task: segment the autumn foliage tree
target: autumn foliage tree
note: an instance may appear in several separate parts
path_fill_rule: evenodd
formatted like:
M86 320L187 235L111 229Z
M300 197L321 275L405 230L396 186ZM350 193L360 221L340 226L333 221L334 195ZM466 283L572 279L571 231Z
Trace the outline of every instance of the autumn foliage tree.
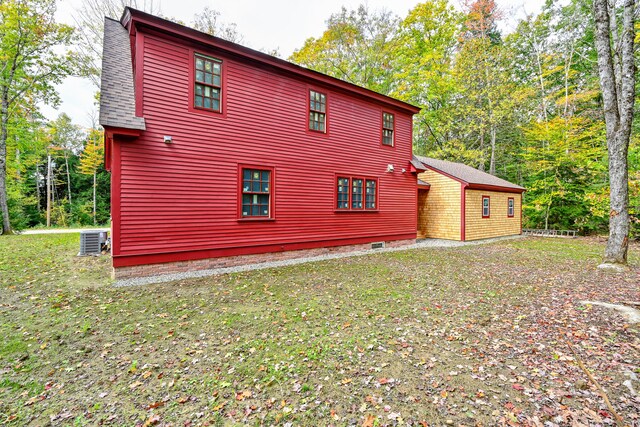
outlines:
M413 148L419 154L467 163L528 188L524 201L524 226L530 228L574 229L586 233L607 232L609 219L609 182L602 91L599 85L592 2L584 0L545 3L540 12L520 19L514 31L502 32L505 15L494 0L466 0L459 12L446 0L428 0L417 5L398 21L398 28L379 27L380 31L393 37L361 37L363 26L351 18L359 15L356 10L335 14L321 37L310 39L290 58L303 65L393 96L421 107L421 112L414 117ZM632 234L640 234L639 128L632 128L630 144L630 229ZM376 71L382 80L363 79L362 67L378 64L367 56L372 46L392 59ZM619 5L611 16L611 43L621 47L624 8ZM613 50L614 71L621 76L620 50Z
M522 17L513 31L506 30L504 14L493 0L464 0L459 8L449 0L425 0L402 16L363 5L352 10L342 8L331 15L324 31L308 40L288 58L296 63L419 106L422 110L414 117L413 148L416 154L463 162L526 187L523 206L525 228L575 229L587 234L612 231L605 259L622 263L626 259L627 240L640 234L640 126L633 124L631 71L635 72L630 56L634 0L610 0L596 26L593 6L602 6L603 1L577 0L544 3L539 13ZM8 195L3 196L20 227L41 223L45 148L51 143L51 130L35 108L42 99L56 100L51 84L65 73L59 66L55 79L41 82L31 77L55 62L53 53L32 55L31 47L20 57L7 99L15 101L3 117L4 145L0 145L0 168L8 169ZM61 156L53 161L55 206L63 204L71 223L105 222L109 218L108 175L102 168L98 134L92 131L84 148L56 150ZM52 0L0 1L5 34L0 42L0 60L5 63L0 88L5 88L15 39L27 37L20 46L52 46ZM82 0L76 19L81 30L84 71L98 84L103 15L119 18L125 4L159 14L159 3L148 0ZM234 25L226 25L217 11L205 7L191 24L200 30L235 41L243 40ZM609 33L610 78L601 80L596 63L607 60L606 42L595 41ZM21 11L39 9L38 16ZM19 29L33 28L21 34ZM3 221L8 217L3 207Z
M463 3L466 13L466 17L464 21L464 31L461 35L462 40L483 39L495 44L499 43L502 38L501 34L498 28L498 22L504 17L503 13L498 7L494 0L465 0Z
M366 6L362 5L356 10L349 11L343 7L340 13L331 15L327 23L328 27L320 38L310 38L306 40L303 47L295 51L290 57L291 61L352 83L360 85L384 94L390 93L394 85L392 59L398 46L397 33L399 19L387 11L372 11Z
M429 0L417 5L400 24L397 47L393 62L395 87L391 95L421 107L421 111L414 119L414 148L417 154L425 155L449 149L456 138L449 125L451 123L452 107L459 93L452 70L455 60L455 54L459 46L458 37L461 27L463 15L456 11L454 7L445 0Z
M93 221L94 225L98 222L96 221L97 215L97 178L98 172L103 163L104 157L103 142L103 132L95 128L90 130L85 146L80 158L80 167L79 169L82 174L91 175L93 179Z

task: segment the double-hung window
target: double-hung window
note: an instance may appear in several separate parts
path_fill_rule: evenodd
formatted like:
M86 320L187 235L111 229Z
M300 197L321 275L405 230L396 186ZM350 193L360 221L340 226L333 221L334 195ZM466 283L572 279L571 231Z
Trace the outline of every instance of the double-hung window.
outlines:
M352 193L351 202L351 208L355 210L358 209L363 209L363 179L357 178L352 178L352 188L351 195Z
M309 93L309 130L326 133L327 106L325 94L311 90Z
M512 217L514 217L515 206L514 203L514 198L510 197L508 199L508 207L507 216L511 218Z
M348 210L349 208L350 181L350 179L346 177L338 177L337 182L337 209L344 209Z
M482 218L490 218L490 196L482 196Z
M382 131L382 145L393 146L394 144L394 115L390 113L383 112Z
M271 208L272 186L272 170L266 170L242 168L242 182L241 195L242 199L241 208L241 218L272 218Z
M195 57L194 94L194 107L215 112L222 112L221 98L222 90L222 61L202 55L196 53Z
M377 210L377 200L378 196L377 189L377 179L370 179L359 177L354 177L338 176L336 186L336 198L337 204L336 209L340 211L350 211Z
M365 209L375 209L377 208L376 204L377 194L376 192L377 182L376 180L366 180L365 201Z

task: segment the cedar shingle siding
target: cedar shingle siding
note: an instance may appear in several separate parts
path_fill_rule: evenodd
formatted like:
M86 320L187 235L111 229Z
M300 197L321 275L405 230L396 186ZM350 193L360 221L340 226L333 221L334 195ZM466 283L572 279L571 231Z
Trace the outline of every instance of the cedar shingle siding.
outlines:
M436 238L454 240L475 240L521 234L522 226L522 193L526 190L522 187L463 164L422 157L414 156L413 166L420 171L417 179L430 183L429 189L418 187L418 238ZM489 197L490 208L488 217L483 217L483 196ZM513 199L513 216L509 216L508 207L509 199Z
M521 233L521 195L519 194L491 191L475 190L467 189L465 194L466 226L466 240L474 240L504 236L517 235ZM490 218L482 218L482 196L490 196ZM508 217L508 198L514 198L514 217Z
M460 240L461 222L461 183L434 171L426 171L418 175L419 179L428 182L431 186L428 191L419 191L419 219L418 229L421 237Z

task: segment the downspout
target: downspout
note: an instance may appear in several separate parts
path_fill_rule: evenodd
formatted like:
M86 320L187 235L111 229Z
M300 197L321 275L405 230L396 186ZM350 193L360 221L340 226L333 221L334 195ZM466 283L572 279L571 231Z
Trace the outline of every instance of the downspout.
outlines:
M521 192L520 195L520 235L522 235L523 223L523 192Z
M461 241L466 241L466 190L469 184L467 183L461 183L461 204L460 202L461 210L461 231L460 233Z
M120 145L113 134L110 135L111 159L111 230L112 256L120 256L120 249L121 209L120 205L121 201L121 162Z

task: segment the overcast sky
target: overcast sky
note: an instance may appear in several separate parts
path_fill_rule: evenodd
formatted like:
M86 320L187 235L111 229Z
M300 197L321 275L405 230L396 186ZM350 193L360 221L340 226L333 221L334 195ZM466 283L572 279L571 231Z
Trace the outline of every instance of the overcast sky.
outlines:
M237 24L238 31L244 36L244 44L249 47L269 51L277 48L282 57L286 58L296 49L301 47L307 38L320 36L326 27L326 21L332 13L339 12L343 5L348 9L354 9L364 2L373 10L387 9L403 18L419 1L413 0L329 0L305 2L298 0L229 0L222 1L202 0L154 0L154 5L159 5L162 14L188 23L192 21L194 15L207 6L220 12L223 22ZM78 78L69 78L59 87L62 103L57 110L44 105L43 112L48 119L54 118L62 111L71 116L74 122L84 127L91 126L91 111L96 111L94 104L94 95L95 89L89 81ZM505 23L505 31L509 32L514 26L515 18L538 12L545 0L497 0L500 6L512 20ZM81 4L83 0L60 0L57 15L59 21L72 24L75 9ZM457 0L450 0L456 7L461 2Z

